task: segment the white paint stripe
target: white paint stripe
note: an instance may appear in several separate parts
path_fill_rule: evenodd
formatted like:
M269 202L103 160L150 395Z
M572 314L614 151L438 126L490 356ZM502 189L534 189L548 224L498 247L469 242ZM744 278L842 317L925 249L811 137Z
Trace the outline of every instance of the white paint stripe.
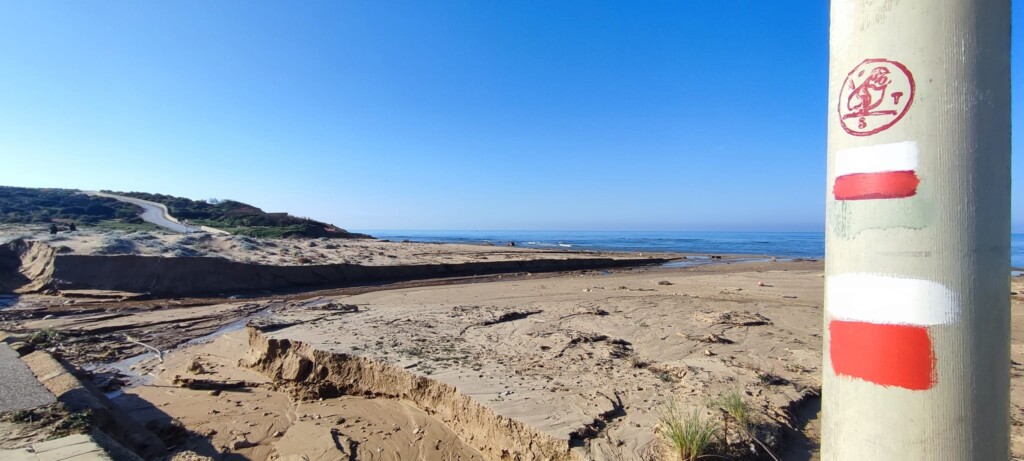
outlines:
M829 276L826 281L826 308L834 319L886 324L903 324L924 326L950 324L958 320L962 303L958 296L941 284L927 280L903 278L863 273L849 273Z
M861 173L873 173L895 171L909 171L916 170L918 163L918 147L915 141L902 142L854 148L843 149L836 152L834 158L834 176L837 177L850 174Z

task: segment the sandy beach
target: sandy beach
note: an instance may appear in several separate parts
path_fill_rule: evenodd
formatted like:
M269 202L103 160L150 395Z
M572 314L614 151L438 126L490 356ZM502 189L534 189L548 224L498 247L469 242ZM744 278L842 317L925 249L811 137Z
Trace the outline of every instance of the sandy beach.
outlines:
M113 402L185 457L265 459L670 459L661 420L670 404L717 424L724 437L720 451L735 459L815 460L820 390L823 270L821 261L733 261L727 258L715 264L691 267L651 266L431 279L263 294L240 298L200 297L133 299L78 292L21 294L15 307L3 311L3 329L14 332L55 331L61 336L49 350L92 372L85 374L113 397ZM472 261L480 257L540 258L550 252L481 246L343 240L346 255L382 252L400 257L371 259L380 262ZM1024 283L1014 278L1013 414L1014 455L1024 454L1024 365L1024 324L1020 313ZM739 394L750 411L751 430L742 432L721 413L720 398ZM84 252L104 234L69 237L75 252ZM309 248L308 244L273 240L271 248ZM127 338L167 351L162 363L143 346Z

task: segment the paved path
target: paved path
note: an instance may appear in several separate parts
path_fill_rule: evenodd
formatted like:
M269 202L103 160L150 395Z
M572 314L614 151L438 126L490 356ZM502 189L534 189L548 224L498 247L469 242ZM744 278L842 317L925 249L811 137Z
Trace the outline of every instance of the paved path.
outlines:
M168 214L167 208L163 205L158 203L136 198L94 191L87 191L86 194L96 196L112 198L120 201L134 204L142 208L144 212L139 216L145 221L176 232L187 233L190 229Z
M112 198L120 201L134 204L142 208L144 212L139 216L145 221L170 230L181 233L195 232L200 230L210 232L224 232L217 229L214 229L203 226L186 226L170 215L166 206L159 203L126 196L94 191L82 191L88 195Z
M40 383L37 378L25 363L21 359L18 354L5 343L0 342L0 413L31 409L56 402L56 397Z
M28 448L12 450L0 450L0 460L11 461L111 461L111 457L88 435L79 434L33 444Z

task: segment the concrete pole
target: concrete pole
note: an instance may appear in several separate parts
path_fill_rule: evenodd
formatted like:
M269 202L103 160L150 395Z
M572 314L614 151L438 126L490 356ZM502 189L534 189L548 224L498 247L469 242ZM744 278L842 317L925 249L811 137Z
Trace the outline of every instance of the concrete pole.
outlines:
M852 461L919 460L1007 460L1009 456L1009 374L1010 60L1010 0L831 0L825 319L823 387L822 459Z

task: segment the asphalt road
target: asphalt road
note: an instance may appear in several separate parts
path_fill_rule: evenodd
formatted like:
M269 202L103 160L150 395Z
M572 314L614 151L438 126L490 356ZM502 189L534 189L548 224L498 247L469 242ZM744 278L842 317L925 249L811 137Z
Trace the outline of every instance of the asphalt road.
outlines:
M186 233L190 230L186 226L178 222L167 213L166 209L163 205L153 202L135 198L100 192L90 191L84 193L91 195L113 198L117 200L134 204L139 206L143 209L143 213L139 216L145 221L176 232ZM192 232L198 229L195 227L191 227Z
M4 370L0 375L0 413L30 409L56 402L56 397L44 387L24 362L20 359L18 354L5 343L0 342L0 370Z

